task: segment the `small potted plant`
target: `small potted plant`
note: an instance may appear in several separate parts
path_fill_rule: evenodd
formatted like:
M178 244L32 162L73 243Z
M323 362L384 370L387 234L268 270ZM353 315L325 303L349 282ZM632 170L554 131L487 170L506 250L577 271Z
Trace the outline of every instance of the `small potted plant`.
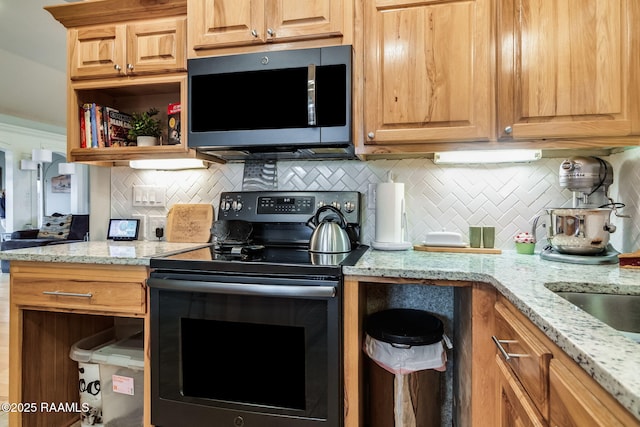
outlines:
M152 108L145 112L139 113L136 112L132 113L132 127L128 133L129 139L136 142L138 146L149 146L158 145L161 134L160 120L154 117L160 112L156 108Z

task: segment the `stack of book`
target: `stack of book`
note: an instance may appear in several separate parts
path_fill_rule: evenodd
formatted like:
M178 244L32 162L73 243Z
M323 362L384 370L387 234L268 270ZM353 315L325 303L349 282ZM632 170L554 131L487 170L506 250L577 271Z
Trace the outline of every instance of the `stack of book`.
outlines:
M80 114L81 148L121 147L129 145L128 136L128 132L132 125L132 116L128 114L111 107L99 105L95 103L85 103L80 108Z

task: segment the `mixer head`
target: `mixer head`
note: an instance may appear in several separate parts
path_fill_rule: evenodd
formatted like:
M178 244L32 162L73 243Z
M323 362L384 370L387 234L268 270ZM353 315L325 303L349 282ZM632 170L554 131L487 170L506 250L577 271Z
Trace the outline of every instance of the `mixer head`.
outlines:
M587 157L575 156L563 161L560 166L559 171L559 183L561 187L566 188L574 192L578 192L588 196L600 190L606 197L609 187L613 182L613 168L610 163L597 157Z

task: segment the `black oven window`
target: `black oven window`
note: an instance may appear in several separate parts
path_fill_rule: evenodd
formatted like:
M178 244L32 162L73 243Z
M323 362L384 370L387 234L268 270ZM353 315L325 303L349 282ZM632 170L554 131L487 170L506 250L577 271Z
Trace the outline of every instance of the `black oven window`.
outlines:
M185 318L181 318L182 393L186 396L294 409L305 410L305 339L303 327ZM215 339L215 343L205 343L202 338Z

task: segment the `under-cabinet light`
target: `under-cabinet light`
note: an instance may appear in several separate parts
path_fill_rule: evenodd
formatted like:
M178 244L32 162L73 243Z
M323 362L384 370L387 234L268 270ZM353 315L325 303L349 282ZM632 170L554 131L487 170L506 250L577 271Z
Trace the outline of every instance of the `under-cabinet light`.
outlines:
M509 150L479 150L461 151L439 152L435 153L434 158L434 163L439 164L463 164L496 163L525 162L535 161L541 159L541 150L507 149Z
M201 159L185 158L180 158L176 159L159 159L137 160L131 160L129 163L130 168L139 169L172 170L191 169L200 169L209 167L209 163Z

